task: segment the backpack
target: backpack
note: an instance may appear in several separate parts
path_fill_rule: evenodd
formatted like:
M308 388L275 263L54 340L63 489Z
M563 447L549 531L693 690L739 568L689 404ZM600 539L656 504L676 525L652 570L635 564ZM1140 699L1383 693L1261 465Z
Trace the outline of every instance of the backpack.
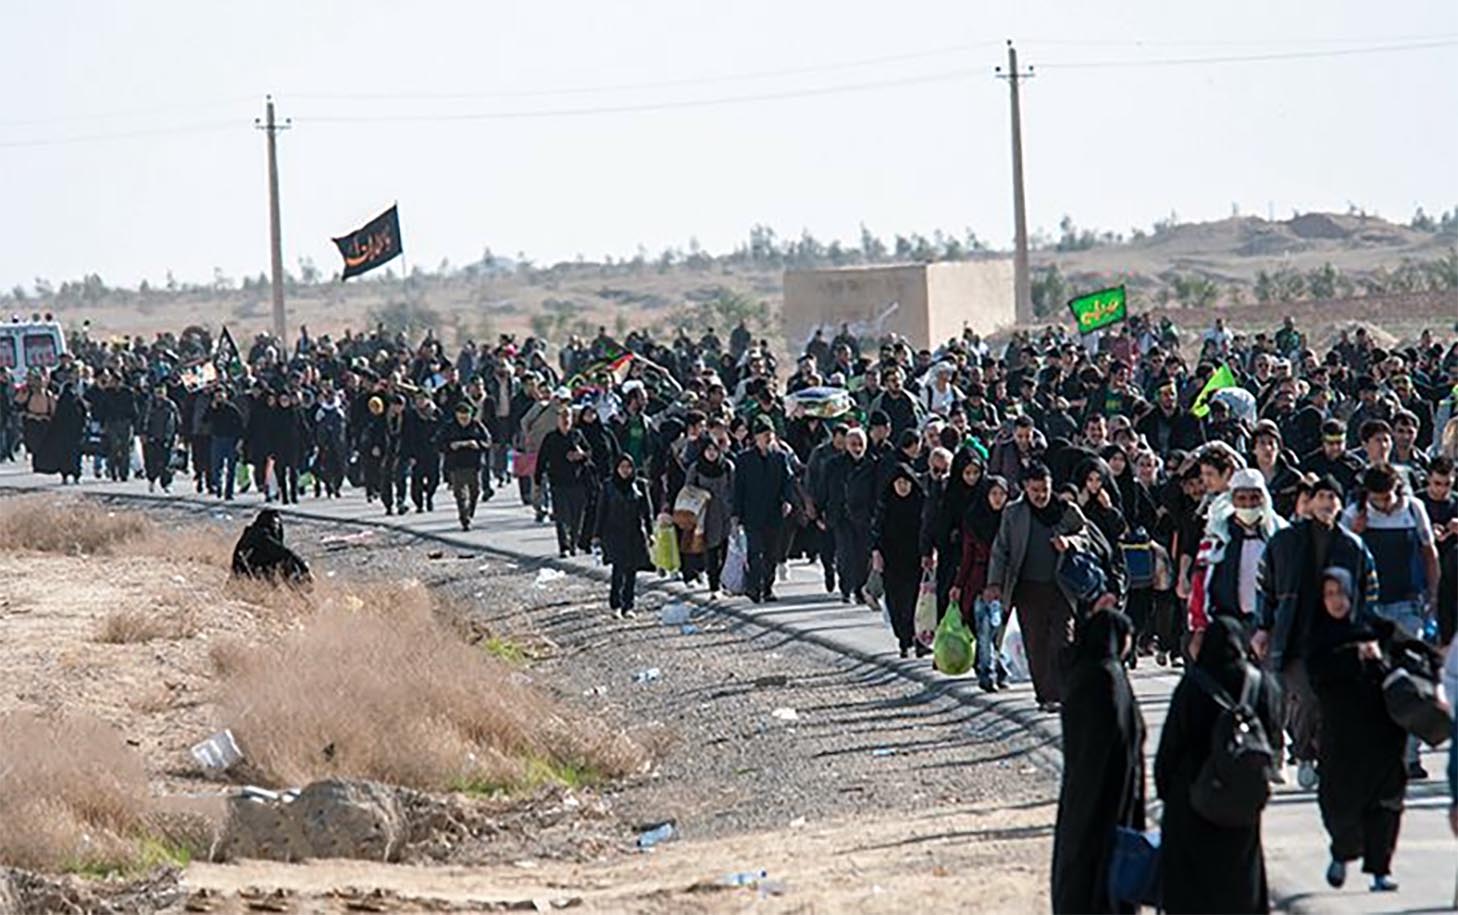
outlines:
M1248 665L1239 703L1234 702L1221 686L1203 670L1191 667L1190 675L1198 687L1215 701L1220 711L1212 733L1212 749L1190 787L1190 803L1195 812L1216 825L1230 828L1256 826L1270 796L1270 779L1276 757L1256 708L1261 681L1261 673Z
M1152 541L1142 527L1137 527L1121 538L1119 545L1125 564L1129 590L1139 590L1152 588L1155 582L1155 559Z

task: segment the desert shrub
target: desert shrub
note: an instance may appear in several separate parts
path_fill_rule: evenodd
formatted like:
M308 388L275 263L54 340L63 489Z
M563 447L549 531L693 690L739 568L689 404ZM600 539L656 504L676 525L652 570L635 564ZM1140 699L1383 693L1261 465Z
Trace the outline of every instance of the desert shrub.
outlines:
M0 717L0 864L40 871L70 871L94 875L144 870L161 863L176 863L191 855L190 848L172 838L154 811L142 761L110 726L89 716L45 720L30 713L16 712Z
M318 609L311 618L276 642L242 651L233 646L213 652L220 676L222 724L234 730L250 768L250 776L282 787L328 776L367 778L427 790L514 790L550 781L579 782L622 776L641 769L647 759L639 746L594 721L571 714L528 685L508 664L462 642L435 618L426 602L399 604L377 602L378 592L356 609L339 602Z
M195 614L185 610L144 610L132 608L122 608L109 613L101 620L96 637L97 641L110 644L131 644L163 639L180 639L189 638L197 634L199 627Z
M7 500L0 511L0 547L70 555L85 554L111 555L122 544L139 540L153 531L151 522L139 512L112 509L87 501L39 495Z

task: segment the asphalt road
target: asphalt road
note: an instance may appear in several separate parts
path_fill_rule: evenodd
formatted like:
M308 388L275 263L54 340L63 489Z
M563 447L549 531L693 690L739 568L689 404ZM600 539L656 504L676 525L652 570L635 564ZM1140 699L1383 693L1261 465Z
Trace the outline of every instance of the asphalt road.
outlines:
M1402 888L1395 894L1368 893L1365 878L1353 868L1344 891L1332 891L1323 881L1329 853L1314 794L1294 786L1294 770L1274 799L1264 819L1264 843L1273 902L1283 909L1304 912L1416 913L1453 911L1458 905L1458 844L1447 827L1446 746L1423 757L1432 779L1411 785L1393 871ZM791 562L789 579L777 586L780 602L756 606L741 598L720 598L714 607L887 668L973 706L986 708L1048 734L1058 734L1058 717L1038 712L1028 683L991 696L978 690L974 678L949 679L931 670L930 659L908 662L898 659L895 642L879 615L857 606L846 607L825 594L819 568ZM336 501L305 498L299 506L284 509L319 519L397 528L463 547L492 550L587 574L603 574L589 556L559 561L551 523L537 524L512 487L481 506L471 532L461 532L448 490L438 493L434 513L387 516L379 504L367 504L362 491L352 490ZM1147 750L1152 757L1178 673L1145 664L1132 676L1149 731ZM193 494L190 480L179 479L171 499L198 499L246 522L263 501L256 493L244 494L232 503ZM31 475L23 464L0 464L0 488L63 490L56 478ZM87 478L78 489L84 493L146 495L146 482L113 483ZM707 603L703 587L685 592L683 585L644 574L638 582Z

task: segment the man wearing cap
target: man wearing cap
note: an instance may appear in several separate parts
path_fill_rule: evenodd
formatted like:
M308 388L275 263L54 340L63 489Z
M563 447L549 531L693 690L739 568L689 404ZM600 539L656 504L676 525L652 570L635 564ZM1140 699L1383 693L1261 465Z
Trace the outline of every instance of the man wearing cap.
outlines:
M1313 484L1309 517L1271 534L1258 571L1258 618L1251 648L1270 670L1281 676L1287 698L1291 751L1299 766L1298 781L1308 790L1316 784L1316 748L1320 728L1319 707L1306 670L1312 622L1321 610L1320 570L1334 567L1346 570L1355 584L1352 613L1359 619L1366 615L1368 605L1379 597L1377 575L1371 554L1360 538L1337 523L1342 507L1342 488L1335 480L1325 476Z
M775 446L775 428L772 419L763 415L755 418L752 427L754 444L736 457L733 505L734 520L745 530L748 564L745 586L747 595L755 603L778 600L773 593L774 569L770 554L779 532L791 510L793 495L793 477L786 452Z
M1360 461L1347 450L1347 429L1339 419L1327 419L1321 426L1321 447L1304 457L1301 467L1302 471L1320 476L1330 476L1338 482L1345 498L1355 490L1357 478L1362 468Z

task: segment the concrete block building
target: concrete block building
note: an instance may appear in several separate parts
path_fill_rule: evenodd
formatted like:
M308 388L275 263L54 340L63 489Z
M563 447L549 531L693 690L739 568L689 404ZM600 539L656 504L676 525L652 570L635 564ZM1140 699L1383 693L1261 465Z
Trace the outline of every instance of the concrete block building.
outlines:
M890 332L906 336L914 346L931 348L961 334L966 325L983 335L1015 323L1013 263L1009 257L965 261L787 271L784 277L784 324L788 344L793 350L808 340L818 326L830 338L846 323L859 335L873 338Z

